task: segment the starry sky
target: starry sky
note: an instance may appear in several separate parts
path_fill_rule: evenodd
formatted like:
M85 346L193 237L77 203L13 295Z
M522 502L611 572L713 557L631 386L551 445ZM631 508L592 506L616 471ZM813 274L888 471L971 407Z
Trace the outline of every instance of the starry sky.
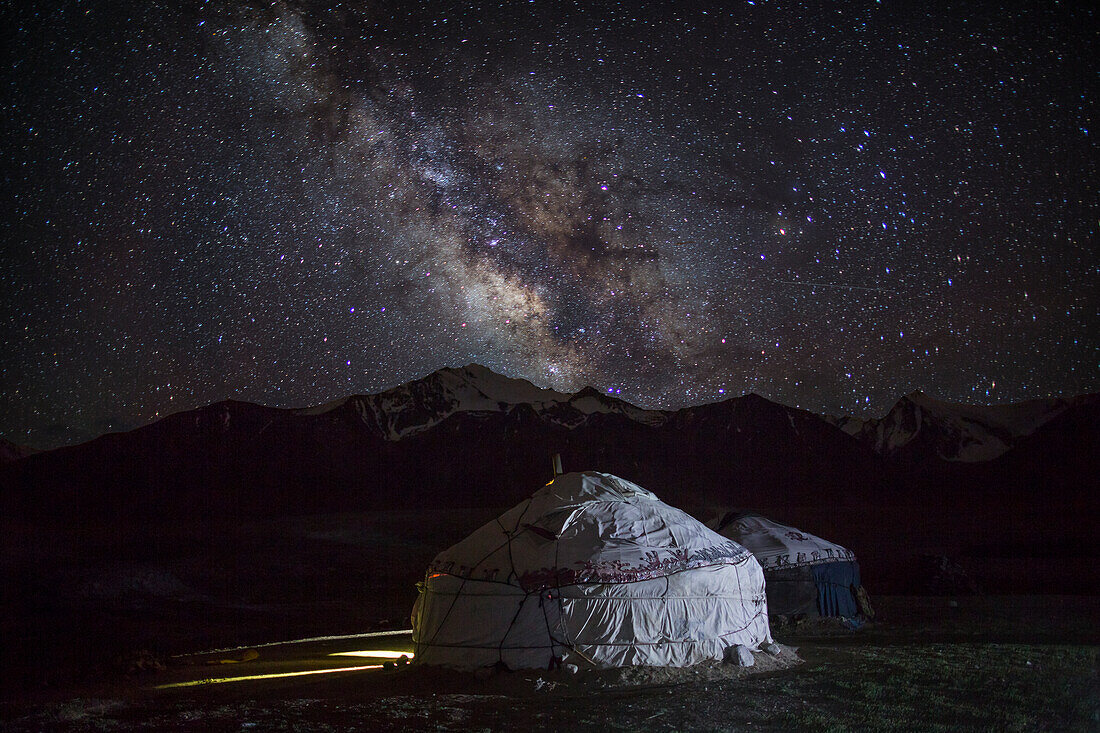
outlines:
M372 392L470 361L565 392L590 385L645 407L677 408L749 393L825 414L882 415L901 394L919 389L946 400L990 404L1100 389L1095 131L1096 19L1083 3L786 2L678 3L505 3L113 2L10 4L3 12L5 173L0 276L4 353L0 360L0 436L39 448L69 443L230 397L289 408Z

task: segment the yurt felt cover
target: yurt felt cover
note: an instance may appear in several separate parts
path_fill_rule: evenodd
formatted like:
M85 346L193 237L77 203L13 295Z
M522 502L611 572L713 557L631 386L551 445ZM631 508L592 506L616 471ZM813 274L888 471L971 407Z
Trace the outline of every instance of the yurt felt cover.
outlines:
M726 647L741 644L754 648L770 640L762 569L750 552L635 484L609 474L590 472L561 475L523 502L437 556L429 567L413 612L415 662L466 668L503 664L510 668L544 668L564 660L601 666L651 665L685 666L709 659L721 659Z
M820 566L794 566L769 570L766 574L766 592L769 614L773 616L781 615L788 616L807 616L811 617L820 615L819 604L819 592L812 574L812 569Z
M827 563L815 565L810 568L817 591L817 604L820 615L829 616L853 617L860 613L853 589L860 587L860 578L858 562L852 561Z
M752 513L728 514L717 523L717 531L722 535L739 543L751 552L766 571L774 569L855 560L855 554L839 545L816 536Z

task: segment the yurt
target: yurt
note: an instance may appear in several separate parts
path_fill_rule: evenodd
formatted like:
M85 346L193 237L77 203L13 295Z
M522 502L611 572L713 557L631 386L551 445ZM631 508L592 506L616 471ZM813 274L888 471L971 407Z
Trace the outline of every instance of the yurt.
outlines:
M753 650L770 641L763 571L750 552L633 483L607 473L585 472L560 475L518 505L437 556L428 567L412 616L415 663L468 669L501 665L511 669L550 668L565 662L585 666L687 666L709 659L723 659L729 648L741 645Z
M858 596L861 591L859 565L853 552L839 545L751 512L729 512L707 523L723 536L743 546L753 554L763 568L767 585L767 600L769 611L774 616L821 616L856 617L860 612Z

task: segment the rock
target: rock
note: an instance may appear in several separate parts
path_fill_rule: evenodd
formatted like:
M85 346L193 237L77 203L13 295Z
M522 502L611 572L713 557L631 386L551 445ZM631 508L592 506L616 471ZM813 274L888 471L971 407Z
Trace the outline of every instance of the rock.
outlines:
M778 657L781 653L781 649L778 644L772 642L768 642L761 646L761 650L770 655Z
M723 664L735 664L739 666L746 667L752 667L755 661L751 650L747 647L743 645L736 645L731 647L727 647L724 654Z

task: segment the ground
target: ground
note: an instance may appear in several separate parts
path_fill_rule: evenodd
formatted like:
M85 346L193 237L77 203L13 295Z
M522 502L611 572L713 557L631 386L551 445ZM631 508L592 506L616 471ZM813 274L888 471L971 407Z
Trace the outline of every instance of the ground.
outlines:
M831 623L802 623L775 631L790 661L794 647L803 663L754 674L715 664L672 673L634 670L571 675L561 672L503 672L476 676L410 666L162 689L162 685L203 678L251 675L263 671L295 671L312 662L321 666L378 664L381 660L328 657L333 649L410 650L408 636L394 635L266 647L230 651L138 661L129 675L76 689L5 700L2 716L4 730L123 730L137 727L190 730L596 730L1100 730L1100 682L1098 676L1100 597L967 596L963 597L885 597L876 599L879 619L855 631ZM228 664L204 664L222 659L247 660Z

